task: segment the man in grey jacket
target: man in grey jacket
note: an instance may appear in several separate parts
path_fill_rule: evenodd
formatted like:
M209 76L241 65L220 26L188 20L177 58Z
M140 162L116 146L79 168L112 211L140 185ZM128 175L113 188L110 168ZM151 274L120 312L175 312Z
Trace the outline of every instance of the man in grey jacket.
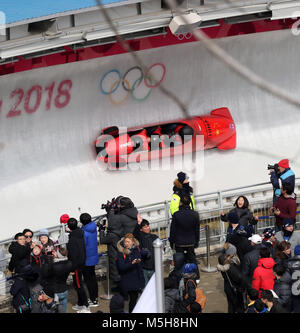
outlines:
M300 245L300 234L295 232L294 229L294 221L290 218L285 218L283 221L283 223L282 230L277 232L276 234L276 238L277 242L288 241L291 245L291 253L294 253L294 250L297 245Z

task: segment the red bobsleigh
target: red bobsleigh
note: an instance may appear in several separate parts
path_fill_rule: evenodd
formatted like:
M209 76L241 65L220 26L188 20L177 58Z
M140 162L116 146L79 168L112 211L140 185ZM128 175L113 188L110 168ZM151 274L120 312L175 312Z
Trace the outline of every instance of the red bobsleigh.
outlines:
M199 150L215 148L222 150L230 150L236 148L236 126L228 108L223 107L213 110L209 115L195 116L190 118L165 122L126 129L119 128L115 126L104 128L95 143L98 160L109 164L112 168L117 169L129 163L147 161L168 156L174 156Z

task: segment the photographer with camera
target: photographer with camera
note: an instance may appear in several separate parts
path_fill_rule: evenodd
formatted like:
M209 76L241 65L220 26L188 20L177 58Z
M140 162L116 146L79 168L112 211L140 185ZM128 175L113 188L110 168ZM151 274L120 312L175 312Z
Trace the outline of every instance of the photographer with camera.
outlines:
M112 289L112 291L120 291L120 286L119 286L121 279L116 265L116 261L118 254L117 244L124 235L128 233L133 233L137 223L137 218L138 212L136 208L130 198L122 196L118 196L117 198L112 199L112 201L102 205L102 209L105 209L107 213L107 219L104 224L98 225L100 230L99 233L100 240L100 244L107 244L109 267L109 279L116 285Z
M275 203L280 196L281 194L281 187L282 185L287 183L291 184L292 188L292 191L294 191L295 183L295 173L290 169L289 164L289 160L287 159L283 159L276 164L274 165L268 165L268 170L270 170L270 180L273 186L274 191L273 200L274 205Z

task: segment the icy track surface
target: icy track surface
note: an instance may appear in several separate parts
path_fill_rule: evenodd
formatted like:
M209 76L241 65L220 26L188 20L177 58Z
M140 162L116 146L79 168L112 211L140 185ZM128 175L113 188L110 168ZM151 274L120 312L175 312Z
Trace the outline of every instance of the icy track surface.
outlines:
M101 204L118 195L130 196L137 206L169 199L172 192L173 181L181 167L170 170L103 171L97 167L93 144L101 129L107 126L116 125L129 127L182 118L180 109L156 88L152 90L148 99L143 102L137 102L130 95L122 105L113 105L109 97L101 92L100 81L109 70L116 69L122 74L135 65L129 54L103 58L41 69L0 77L0 203L1 239L8 238L27 227L37 230L42 227L56 226L62 213L78 218L79 209L92 215L102 214ZM163 84L187 104L191 115L203 115L218 107L228 106L237 126L237 148L233 151L222 152L216 149L204 152L204 159L200 158L197 165L201 176L196 179L191 171L184 169L190 174L192 186L197 194L268 181L266 165L289 157L294 171L299 175L300 110L260 90L235 74L210 55L200 42L161 48L139 52L147 66L157 63L164 64L166 71ZM293 36L290 31L278 31L228 38L216 41L232 55L255 71L291 93L299 96L300 79L299 72L300 37ZM108 75L103 82L102 89L110 90L115 79ZM120 86L113 95L114 100L122 100L122 90ZM139 76L133 71L126 77L132 84ZM136 92L143 94L148 92L140 85ZM162 75L156 65L157 75Z

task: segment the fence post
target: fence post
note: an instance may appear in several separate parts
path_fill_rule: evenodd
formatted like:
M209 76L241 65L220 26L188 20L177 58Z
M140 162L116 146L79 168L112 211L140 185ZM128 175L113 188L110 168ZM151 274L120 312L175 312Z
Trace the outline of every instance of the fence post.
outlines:
M162 254L163 250L163 242L158 237L153 243L155 259L155 268L156 290L156 295L157 309L157 313L164 313L165 311L165 304L163 274L163 258Z
M210 256L210 230L209 225L205 225L206 239L206 250L207 262L207 266L202 268L201 267L201 271L207 272L210 273L218 271L216 267L211 267L210 264L209 260Z
M109 300L113 297L110 294L109 277L109 257L107 253L104 253L106 254L102 254L107 256L107 274L106 272L107 278L107 294L100 295L101 300L102 299Z
M225 226L224 222L221 221L221 218L220 220L220 245L225 241L226 237ZM218 195L219 209L219 213L221 216L221 211L222 213L224 207L223 204L223 200L222 191L218 191Z
M166 231L166 236L164 238L168 239L170 232L170 214L168 201L164 201L165 213ZM166 242L166 253L170 253L169 260L172 260L173 258L173 251L170 246L169 242Z

